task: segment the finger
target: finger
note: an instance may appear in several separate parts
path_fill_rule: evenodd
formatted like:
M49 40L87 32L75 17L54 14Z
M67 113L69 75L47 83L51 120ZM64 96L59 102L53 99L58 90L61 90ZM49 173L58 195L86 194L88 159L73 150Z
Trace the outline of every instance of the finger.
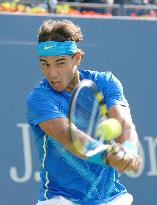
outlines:
M137 170L138 168L137 172L138 171L141 169L142 165L142 161L140 157L139 158L137 162Z
M132 158L129 153L125 153L123 157L120 161L120 167L119 165L120 169L119 167L119 172L123 172L128 168L130 161Z
M132 163L132 158L134 158L134 154L133 156L130 152L124 152L123 150L119 150L117 153L113 153L113 152L108 153L106 157L107 163L111 166L115 168L120 172L124 172L127 169L131 169L131 171L134 166L135 166L134 163L133 161ZM133 163L133 165L131 164Z
M134 170L136 171L134 172L138 172L140 170L141 166L141 161L140 157L136 157L135 166Z
M124 152L120 150L119 152L115 153L111 152L107 154L105 158L107 162L110 166L112 166L117 169L119 169L121 166L121 160L122 160L124 156Z
M120 158L117 158L116 154L111 153L107 153L109 154L106 154L105 159L107 164L114 167L115 169L118 164L120 160Z
M139 172L138 171L140 167L140 162L139 157L135 156L130 160L130 161L128 165L127 170L131 170L135 172Z
M114 160L118 161L122 159L120 158L123 158L124 154L124 152L116 148L117 149L113 149L109 152L107 152L106 157L108 159L112 159L112 161L116 161Z

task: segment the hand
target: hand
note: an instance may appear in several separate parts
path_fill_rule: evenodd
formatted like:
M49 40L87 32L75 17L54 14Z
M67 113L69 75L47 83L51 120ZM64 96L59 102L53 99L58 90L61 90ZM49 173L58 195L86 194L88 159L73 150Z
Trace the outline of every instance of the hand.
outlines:
M120 172L129 172L127 171L135 172L135 173L139 171L141 163L141 160L139 156L133 154L126 148L119 144L114 144L116 145L110 145L110 149L108 149L107 154L105 154L104 158L106 162L109 166L111 166L116 169Z

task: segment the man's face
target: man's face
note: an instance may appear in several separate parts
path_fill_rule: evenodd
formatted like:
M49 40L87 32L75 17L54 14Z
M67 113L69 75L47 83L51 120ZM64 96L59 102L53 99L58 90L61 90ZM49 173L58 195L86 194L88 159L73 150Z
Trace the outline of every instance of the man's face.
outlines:
M73 78L76 71L76 68L79 63L78 59L74 56L50 56L46 57L40 57L40 64L42 72L54 90L58 91L69 90L69 86L70 88L75 86L75 83L73 82Z

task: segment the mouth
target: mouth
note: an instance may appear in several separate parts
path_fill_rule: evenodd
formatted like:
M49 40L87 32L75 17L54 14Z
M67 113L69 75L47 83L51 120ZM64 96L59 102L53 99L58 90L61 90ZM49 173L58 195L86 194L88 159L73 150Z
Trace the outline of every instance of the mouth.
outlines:
M61 81L55 81L57 82L51 81L51 85L55 88L59 88L61 85Z

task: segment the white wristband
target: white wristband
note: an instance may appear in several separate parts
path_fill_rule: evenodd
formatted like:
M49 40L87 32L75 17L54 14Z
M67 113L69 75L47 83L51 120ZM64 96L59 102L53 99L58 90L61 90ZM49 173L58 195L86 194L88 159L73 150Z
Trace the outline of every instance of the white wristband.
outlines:
M122 145L131 151L131 153L134 153L132 154L137 155L138 154L138 150L136 146L132 143L129 141L125 141Z

